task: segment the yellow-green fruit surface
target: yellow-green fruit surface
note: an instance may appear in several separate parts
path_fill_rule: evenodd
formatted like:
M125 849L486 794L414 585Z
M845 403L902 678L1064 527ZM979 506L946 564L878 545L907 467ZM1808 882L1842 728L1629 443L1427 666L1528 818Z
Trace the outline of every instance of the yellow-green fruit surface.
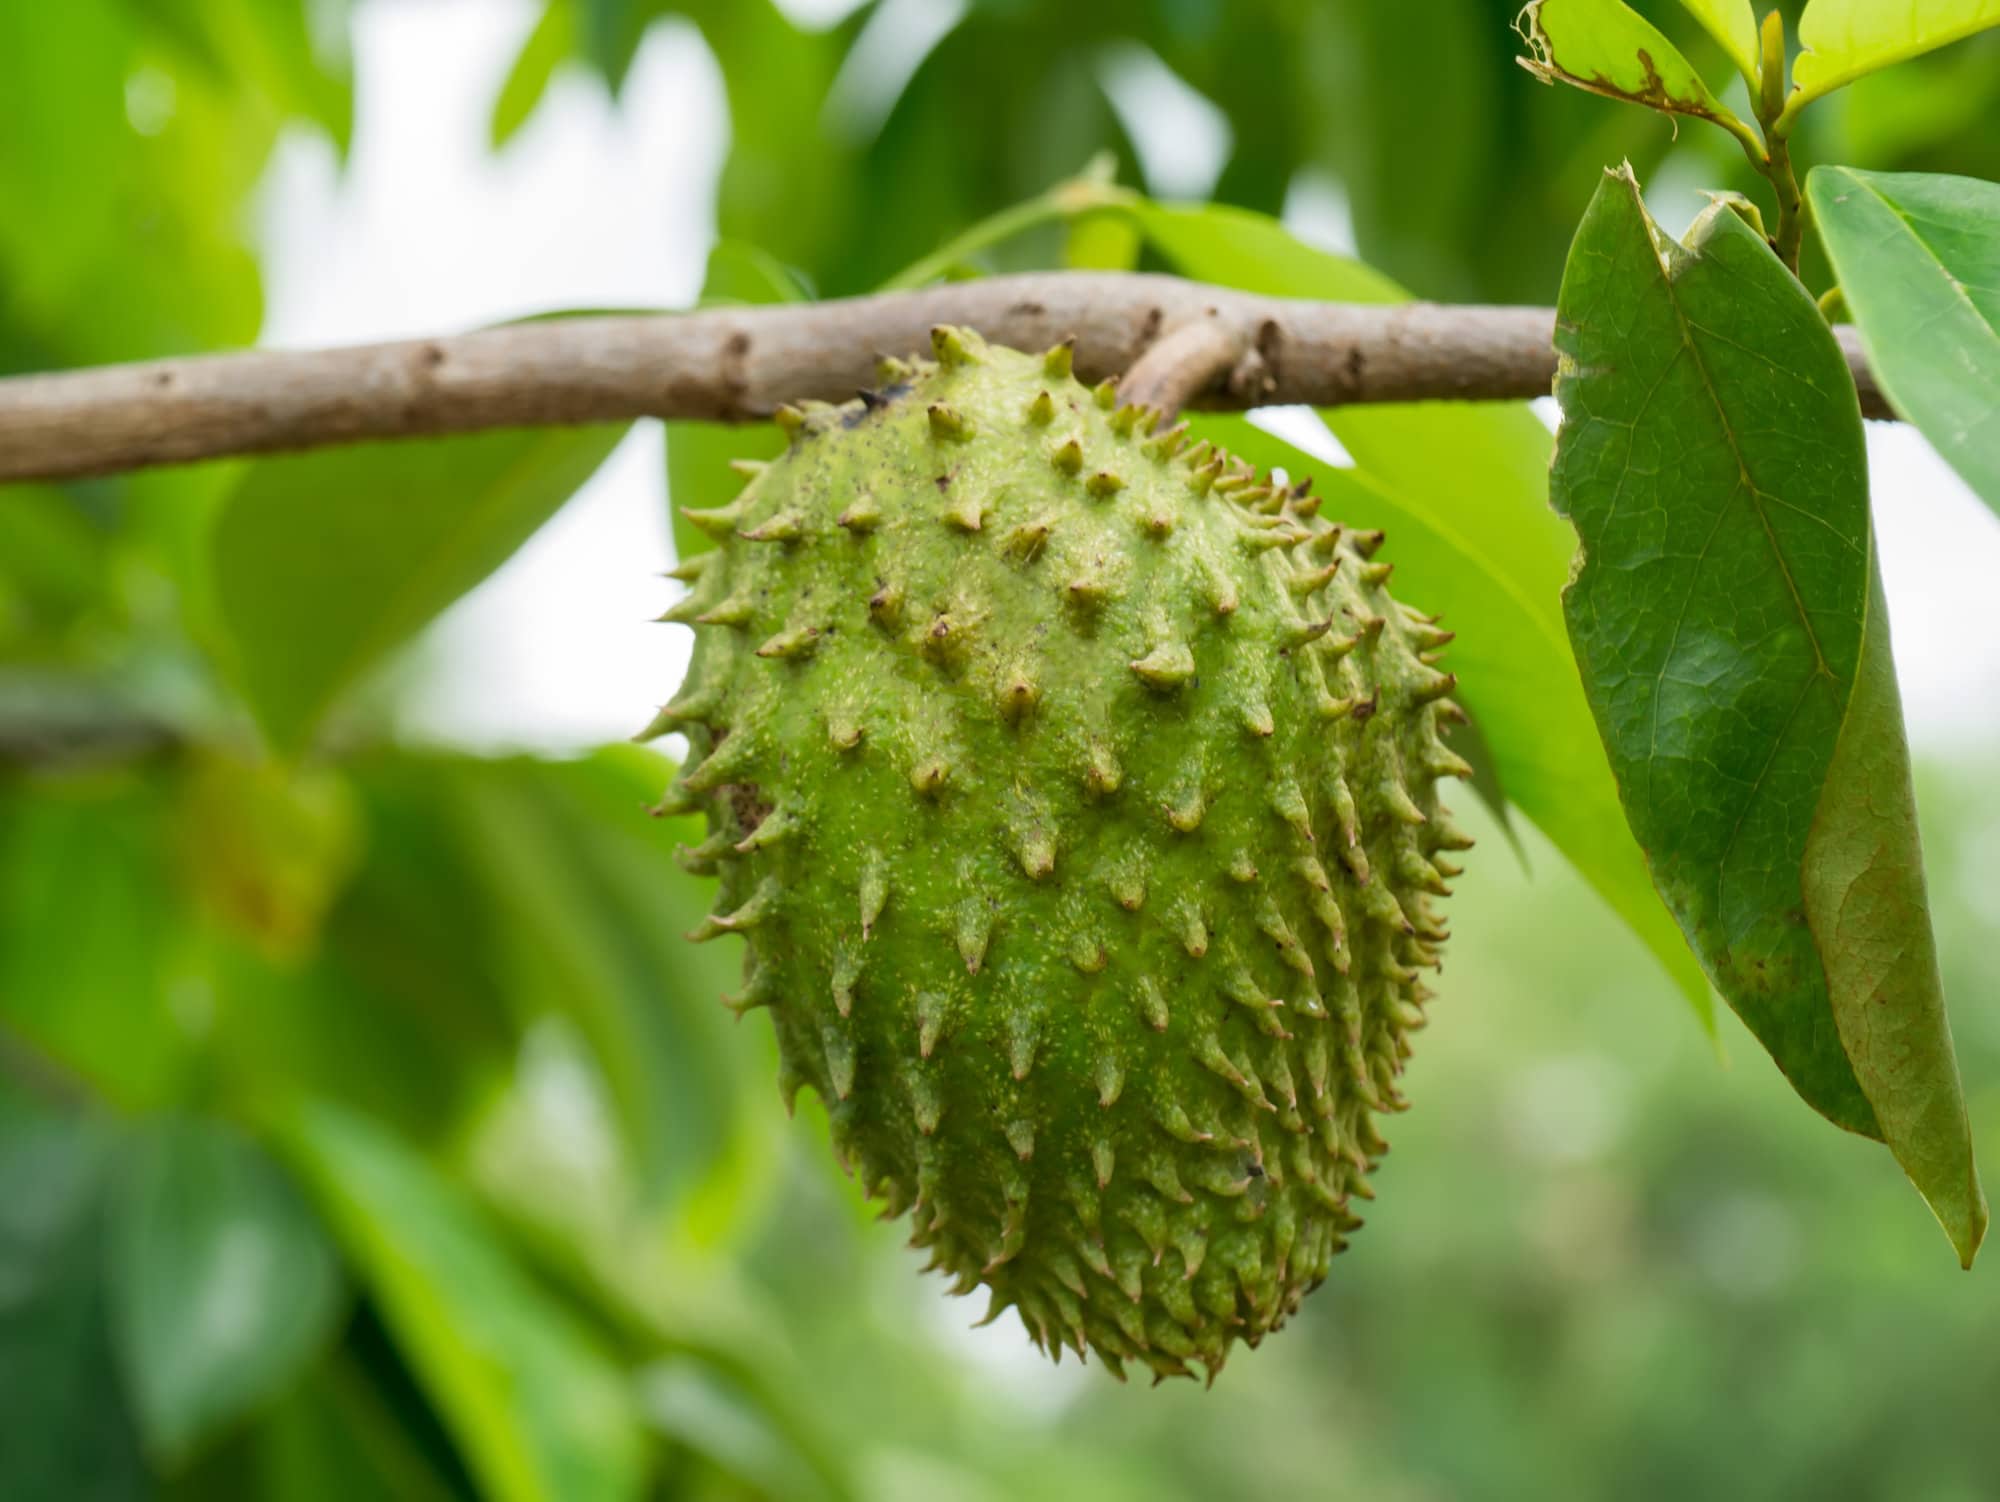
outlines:
M1402 1105L1395 1088L1444 933L1432 906L1465 843L1437 799L1438 780L1466 770L1439 737L1453 681L1431 663L1446 634L1389 595L1377 535L1343 532L1298 491L1256 483L1249 470L1071 379L1066 350L1031 357L940 329L935 363L893 368L863 401L782 414L793 441L728 507L695 518L720 544L682 570L693 591L672 614L698 633L688 682L652 728L685 730L692 749L668 804L706 810L710 834L686 859L721 876L717 912L694 937L740 932L749 944L740 1008L768 1008L781 1046L786 1097L809 1084L825 1101L838 1154L964 1291L985 1283L1041 1343L1169 1374L1218 1369L1236 1340L1253 1344L1293 1312L1359 1222L1352 1208L1384 1148L1373 1117Z

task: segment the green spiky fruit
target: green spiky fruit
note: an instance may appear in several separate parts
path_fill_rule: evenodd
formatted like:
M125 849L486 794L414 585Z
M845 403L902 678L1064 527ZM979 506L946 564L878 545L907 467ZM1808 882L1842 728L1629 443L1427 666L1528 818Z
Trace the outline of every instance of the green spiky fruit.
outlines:
M934 363L893 367L860 402L781 413L792 443L730 506L691 517L720 543L681 571L694 589L670 616L698 627L688 683L651 728L685 730L691 754L666 806L706 810L710 835L686 860L722 877L718 911L694 937L742 933L749 943L739 1009L769 1008L781 1043L786 1098L808 1083L825 1101L840 1158L967 1290L984 1282L1042 1344L1172 1373L1218 1368L1236 1339L1256 1344L1325 1275L1383 1146L1372 1117L1401 1105L1395 1086L1444 934L1431 907L1465 842L1438 802L1437 781L1466 769L1439 737L1453 681L1430 663L1447 634L1390 598L1377 535L1342 532L1302 491L1257 483L1247 469L1071 379L1066 348L1033 358L941 328Z

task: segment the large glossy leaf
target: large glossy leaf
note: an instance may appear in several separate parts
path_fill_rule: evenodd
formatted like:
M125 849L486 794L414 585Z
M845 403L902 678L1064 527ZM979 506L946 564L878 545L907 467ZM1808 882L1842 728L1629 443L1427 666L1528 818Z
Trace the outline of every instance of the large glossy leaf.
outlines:
M1549 433L1526 407L1430 404L1419 407L1352 407L1322 414L1358 466L1355 480L1336 499L1355 508L1354 522L1387 527L1401 591L1459 632L1451 656L1461 681L1460 695L1480 726L1507 794L1553 841L1650 947L1701 1017L1708 1017L1708 986L1651 886L1643 857L1624 826L1612 777L1599 751L1560 619L1560 596L1573 546L1570 532L1546 505ZM1155 249L1187 276L1274 295L1365 302L1397 300L1401 289L1363 265L1301 244L1275 221L1239 210L1140 204L1132 210ZM1267 453L1271 440L1238 434L1245 446ZM1296 470L1300 457L1273 455Z
M1721 204L1701 217L1684 246L1663 241L1628 174L1608 176L1578 232L1558 313L1563 426L1553 478L1554 500L1577 526L1582 555L1565 603L1572 641L1628 815L1660 889L1723 994L1807 1101L1842 1127L1887 1141L1969 1264L1985 1226L1926 904L1909 771L1869 517L1866 458L1858 403L1840 352L1811 298L1742 219Z
M1545 82L1565 82L1605 96L1641 103L1658 110L1709 119L1742 135L1748 129L1719 101L1686 58L1656 27L1620 0L1533 0L1522 13L1520 27L1534 55L1522 64Z
M1820 167L1808 179L1808 196L1847 303L1858 323L1876 376L1898 411L1909 418L1991 507L2000 512L2000 184L1949 176L1868 173L1846 167Z
M1684 9L1692 13L1724 49L1732 62L1754 90L1760 72L1761 50L1758 23L1750 0L1681 0Z
M462 1192L376 1124L330 1106L308 1104L289 1117L281 1137L409 1364L437 1409L485 1494L501 1502L608 1502L639 1497L645 1459L635 1401L623 1374L591 1333L514 1264Z
M23 1502L123 1502L148 1495L138 1437L120 1384L111 1341L101 1272L105 1190L115 1149L110 1132L93 1120L61 1116L13 1098L4 1079L0 1081L0 1241L0 1495Z
M1867 74L2000 24L2000 0L1810 0L1799 20L1798 35L1803 49L1794 66L1794 90L1785 110L1788 117L1808 103Z
M383 657L498 567L593 473L623 433L616 427L498 432L456 439L362 445L323 453L265 459L251 467L215 525L213 572L216 601L240 684L272 741L286 751L301 748L334 700Z
M316 1218L280 1167L237 1130L200 1118L166 1118L149 1127L133 1148L113 1201L109 1268L119 1348L149 1450L165 1467L176 1468L209 1438L285 1389L321 1351L340 1308L338 1257Z

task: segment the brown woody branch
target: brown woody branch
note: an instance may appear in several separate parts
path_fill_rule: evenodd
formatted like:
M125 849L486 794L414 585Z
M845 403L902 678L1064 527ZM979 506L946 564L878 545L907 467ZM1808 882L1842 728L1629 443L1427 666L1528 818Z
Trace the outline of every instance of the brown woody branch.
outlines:
M1012 276L808 305L547 320L422 340L302 352L254 351L0 379L0 480L58 479L227 456L495 428L655 418L755 422L789 401L845 399L872 382L877 356L922 353L935 323L969 324L997 342L1034 350L1074 337L1078 374L1093 381L1130 371L1156 345L1174 356L1139 369L1157 403L1239 409L1259 405L1521 399L1549 393L1555 369L1552 311L1525 307L1331 304L1259 297L1161 275L1075 272ZM1848 329L1842 338L1869 416L1889 413Z

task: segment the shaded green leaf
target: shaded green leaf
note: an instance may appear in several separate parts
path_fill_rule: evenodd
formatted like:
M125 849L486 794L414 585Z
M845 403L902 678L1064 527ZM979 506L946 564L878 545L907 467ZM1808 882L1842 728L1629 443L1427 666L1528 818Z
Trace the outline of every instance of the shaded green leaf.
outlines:
M161 827L161 809L172 789L162 781L129 775L43 779L32 788L0 795L0 1023L121 1106L146 1109L175 1100L189 1072L193 1048L184 1012L173 1005L185 974L191 917L176 900Z
M320 926L318 946L309 953L266 943L233 943L234 926L218 934L204 960L219 1002L213 1045L237 1077L256 1080L264 1094L330 1097L423 1142L448 1133L515 1055L521 1021L508 1005L508 979L502 971L503 919L485 889L485 876L460 833L453 793L481 764L471 757L387 755L353 759L342 768L359 810L357 842L365 855Z
M135 1144L113 1200L110 1269L119 1348L149 1449L168 1468L178 1467L210 1437L267 1401L296 1379L330 1335L341 1303L338 1258L320 1225L283 1171L258 1147L229 1126L196 1118L171 1118L158 1122Z
M44 485L11 485L0 490L0 651L15 661L30 654L91 609L105 585L107 539L59 487Z
M498 567L587 480L620 439L622 427L498 432L456 439L371 444L313 454L264 459L251 467L216 522L212 586L241 685L270 738L284 750L300 749L335 699L383 657Z
M645 1457L634 1399L622 1373L593 1335L514 1264L462 1192L377 1125L328 1105L307 1105L288 1117L280 1135L387 1325L486 1493L500 1502L588 1502L639 1497Z
M1849 167L1820 167L1808 178L1808 196L1847 305L1859 325L1875 376L1898 411L1907 416L1996 512L2000 512L2000 184L1943 175L1866 173Z
M1887 1141L1969 1262L1985 1226L1923 890L1910 780L1869 519L1866 459L1858 402L1841 353L1808 294L1726 204L1706 211L1682 246L1658 236L1629 173L1609 175L1579 230L1558 310L1563 426L1553 478L1553 498L1578 528L1581 558L1565 609L1585 683L1630 821L1664 896L1720 990L1806 1100L1840 1126Z
M1560 592L1568 574L1573 537L1545 503L1550 434L1526 407L1440 404L1405 407L1350 407L1321 414L1358 466L1333 497L1334 515L1389 530L1403 594L1442 611L1460 638L1450 647L1462 698L1479 724L1508 797L1553 840L1599 893L1647 943L1700 1016L1708 1018L1708 986L1651 884L1642 854L1623 825L1615 784L1590 732L1589 716L1560 620ZM1302 244L1269 217L1225 208L1141 204L1132 209L1152 245L1184 275L1273 295L1359 302L1400 300L1401 289L1366 266ZM1300 456L1272 449L1274 441L1237 423L1228 435L1252 457L1301 469Z
M121 1388L111 1340L102 1272L103 1204L115 1146L108 1131L94 1120L62 1116L14 1098L0 1085L0 1269L0 1494L20 1502L120 1502L148 1495L138 1435Z
M2000 0L1908 0L1904 3L1886 3L1882 0L1810 0L1799 20L1798 35L1802 50L1793 67L1794 89L1784 112L1788 120L1808 103L1869 73L2000 24Z
M1663 33L1621 0L1531 0L1518 24L1533 54L1522 65L1545 83L1565 82L1604 96L1640 103L1660 111L1705 118L1750 140L1755 136L1710 90L1689 62Z
M457 1502L470 1494L442 1475L408 1427L414 1415L396 1401L403 1395L384 1391L349 1350L344 1349L307 1375L258 1425L253 1496L271 1502Z
M359 818L353 791L338 773L326 768L302 768L203 750L190 753L176 785L176 863L186 883L210 916L278 960L305 955L317 943L324 918L359 859Z
M565 764L521 760L464 767L447 793L469 856L496 913L495 940L510 1002L522 1017L551 1012L570 1017L589 1044L610 1090L637 1185L645 1199L688 1205L729 1160L745 1108L723 995L741 982L738 945L690 947L682 936L708 913L711 885L684 872L672 857L682 840L699 840L694 820L663 827L642 812L672 778L672 763L636 747L620 746ZM705 1219L731 1207L710 1204Z

